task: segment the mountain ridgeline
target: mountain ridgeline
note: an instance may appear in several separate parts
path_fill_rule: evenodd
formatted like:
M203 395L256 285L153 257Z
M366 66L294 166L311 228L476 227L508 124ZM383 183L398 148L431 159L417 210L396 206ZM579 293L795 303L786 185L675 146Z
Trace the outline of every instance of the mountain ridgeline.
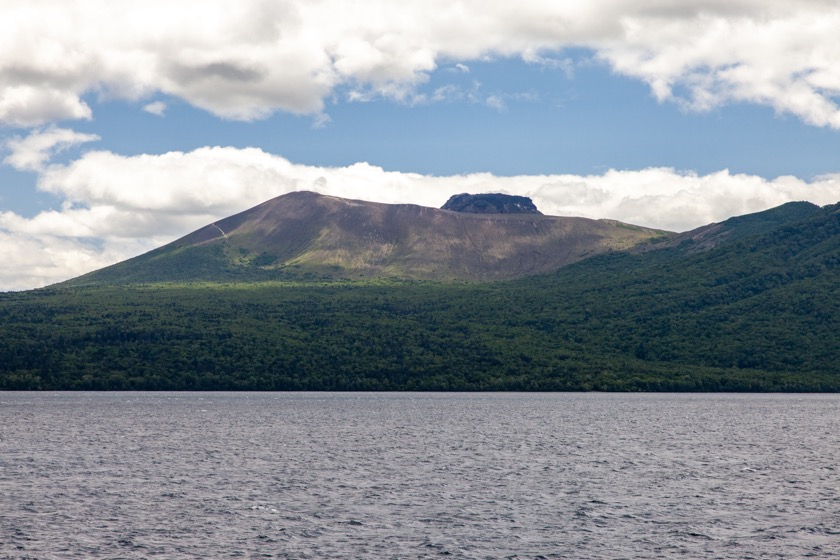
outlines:
M677 234L606 221L551 217L533 213L499 213L496 204L478 204L493 214L476 213L473 202L452 210L351 201L307 193L292 193L206 227L150 253L58 285L28 292L0 294L0 389L341 390L839 391L840 379L840 205L789 204Z
M143 283L167 281L244 281L307 278L393 278L442 281L460 280L477 281L510 279L543 273L596 254L669 239L667 232L623 224L614 221L544 216L538 213L478 213L477 206L499 211L533 204L528 198L503 195L476 195L466 209L454 211L403 204L382 204L325 196L310 192L295 192L271 200L254 208L209 225L153 252L71 281L68 285Z

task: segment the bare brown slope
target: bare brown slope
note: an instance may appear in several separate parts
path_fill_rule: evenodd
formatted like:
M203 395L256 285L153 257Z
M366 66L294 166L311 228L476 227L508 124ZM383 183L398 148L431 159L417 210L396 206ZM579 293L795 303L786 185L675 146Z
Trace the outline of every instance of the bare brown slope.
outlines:
M254 208L207 226L173 243L173 247L203 246L221 243L230 260L243 266L270 268L298 267L307 270L353 276L374 276L445 280L453 279L476 280L507 279L550 271L589 256L613 249L626 249L664 235L661 231L627 225L612 221L524 214L492 215L461 213L412 205L383 204L337 198L309 192L296 192L273 199Z

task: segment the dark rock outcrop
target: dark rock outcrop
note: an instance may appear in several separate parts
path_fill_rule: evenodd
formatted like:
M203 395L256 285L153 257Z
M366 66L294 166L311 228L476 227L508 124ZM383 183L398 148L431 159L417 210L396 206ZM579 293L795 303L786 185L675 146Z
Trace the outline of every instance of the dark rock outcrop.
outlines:
M454 195L443 205L441 209L465 213L488 214L541 214L531 199L527 197L502 194L463 194Z

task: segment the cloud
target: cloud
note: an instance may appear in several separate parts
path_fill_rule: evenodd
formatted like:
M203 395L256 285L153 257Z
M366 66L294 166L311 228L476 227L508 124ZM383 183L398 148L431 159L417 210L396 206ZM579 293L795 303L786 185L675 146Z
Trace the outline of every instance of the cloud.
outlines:
M52 87L33 84L18 85L12 80L6 79L0 69L0 117L0 121L16 126L23 127L37 126L52 121L67 119L91 119L92 112L89 106L81 100L76 92L58 89Z
M646 81L657 98L663 101L674 100L690 110L707 110L729 102L746 102L770 106L778 111L796 115L812 125L840 128L840 112L836 102L840 92L840 69L832 62L840 53L840 37L836 32L840 19L840 9L833 3L815 1L802 4L737 2L728 7L699 3L697 13L678 10L673 14L662 13L638 14L624 20L622 34L604 42L598 52L617 72Z
M143 110L151 114L158 116L163 117L167 108L166 102L159 101L155 101L144 106Z
M64 119L90 119L93 113L83 96L143 100L159 93L176 97L224 118L244 120L261 119L276 111L316 115L323 114L324 100L342 86L358 101L381 95L413 104L418 98L417 90L442 63L447 68L468 69L468 61L517 56L528 62L572 74L573 66L564 49L587 49L617 72L646 82L659 101L676 103L688 110L707 110L732 102L756 103L795 115L811 125L840 128L840 33L840 8L832 0L681 0L593 0L504 2L429 0L302 1L148 0L128 11L121 3L90 0L5 0L0 28L0 121L15 126L35 126Z
M547 69L560 71L569 79L574 78L574 61L571 57L558 58L547 56L543 56L540 52L526 51L522 54L522 59L529 64L534 64Z
M65 279L78 276L85 273L126 259L149 250L155 246L153 241L139 240L134 241L124 240L119 243L103 243L92 240L59 236L38 236L7 230L3 224L3 214L0 214L0 258L5 263L0 272L0 290L24 290L44 286Z
M500 112L507 110L507 104L508 100L512 100L520 102L535 102L540 98L535 92L519 92L517 93L499 93L490 95L485 99L483 101L485 105Z
M487 106L501 112L507 109L507 107L503 97L497 94L487 96L485 102Z
M530 184L528 193L545 213L563 215L580 215L593 218L610 218L629 223L676 231L684 231L710 223L722 221L730 217L765 210L791 201L808 200L821 205L832 204L840 200L840 175L827 175L809 182L793 177L785 176L770 180L753 175L731 174L726 170L706 175L677 171L669 168L652 168L636 171L624 171L610 170L601 175L585 176L566 175L546 177L539 185Z
M20 171L42 171L45 163L57 153L80 144L100 140L99 135L79 133L69 129L50 127L45 130L36 130L24 138L16 137L6 141L5 148L12 153L2 161Z
M542 175L501 177L486 173L440 177L389 171L363 162L343 167L322 167L297 164L257 148L206 147L187 152L126 156L107 151L89 151L66 164L48 163L40 155L22 159L22 167L39 170L38 187L64 200L63 207L26 218L11 212L0 212L0 259L8 265L0 273L0 289L25 289L60 281L150 250L212 222L288 192L308 190L336 196L387 203L411 203L439 208L452 194L496 192L529 196L545 214L605 218L675 231L683 231L733 216L762 210L795 200L808 200L823 205L840 201L840 175L825 175L809 182L793 177L780 177L772 180L722 171L702 176L661 167L641 170L611 170L599 175ZM54 137L73 138L72 131L53 131ZM46 153L35 148L17 153ZM44 142L47 151L59 143ZM48 130L36 138L48 137Z

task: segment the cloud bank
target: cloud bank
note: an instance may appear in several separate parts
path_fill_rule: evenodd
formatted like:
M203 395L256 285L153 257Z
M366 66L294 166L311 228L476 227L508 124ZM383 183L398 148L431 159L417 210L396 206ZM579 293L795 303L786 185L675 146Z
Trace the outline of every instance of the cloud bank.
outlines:
M101 150L92 150L65 164L50 163L49 157L58 147L94 140L66 129L50 128L10 142L7 162L23 170L35 170L38 174L38 188L64 199L63 207L27 218L11 212L0 212L0 261L8 264L0 272L0 290L33 288L64 280L150 250L214 221L291 191L311 190L330 195L388 203L412 203L439 208L453 193L501 192L531 197L544 214L612 219L680 232L736 215L763 210L793 200L809 200L821 205L840 201L840 175L823 176L808 182L790 176L770 180L750 175L734 175L724 171L703 176L667 168L656 168L633 171L610 170L600 175L549 175L501 177L486 173L442 177L390 171L363 162L344 167L322 167L297 164L257 148L204 147L188 152L127 156Z
M531 63L544 65L548 55L569 48L586 48L616 72L646 82L657 99L676 103L689 110L706 110L732 102L758 103L795 116L812 125L840 128L840 32L840 7L834 0L574 0L523 0L517 3L480 0L366 0L352 3L341 0L178 0L147 0L137 5L99 0L4 0L0 28L0 122L25 128L62 120L93 118L89 97L137 100L150 112L163 112L164 105L145 102L158 93L177 97L224 118L246 120L263 118L275 111L321 115L326 98L339 92L354 100L377 95L402 100L422 99L417 90L442 61L457 61L456 68L468 69L468 62L492 57L519 57Z

